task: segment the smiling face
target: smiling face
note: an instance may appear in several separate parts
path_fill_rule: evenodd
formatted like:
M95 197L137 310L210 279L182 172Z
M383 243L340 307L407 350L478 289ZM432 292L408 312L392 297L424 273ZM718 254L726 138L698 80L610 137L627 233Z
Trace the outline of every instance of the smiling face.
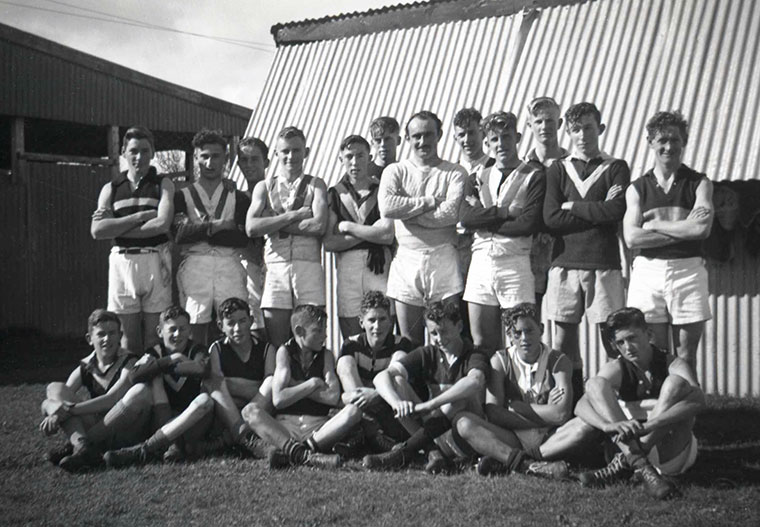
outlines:
M153 149L150 143L147 139L140 139L132 138L125 145L122 154L127 163L128 171L139 178L143 177L148 171L150 167L150 163L154 155Z
M169 354L176 353L185 353L190 337L191 332L189 320L182 315L172 319L166 319L163 323L158 326L158 336L162 341L166 350Z
M93 348L100 361L106 364L112 363L115 359L120 348L120 343L122 334L119 323L112 321L101 321L93 326L86 336L87 341Z
M483 133L480 127L480 123L473 120L468 122L465 127L454 125L454 139L461 149L463 154L468 161L475 161L483 155Z
M391 132L385 131L381 134L376 134L372 135L370 143L374 152L373 160L376 165L384 167L391 163L396 162L397 156L397 148L400 142L400 137L397 132Z
M369 308L360 318L360 325L365 332L368 342L372 348L377 348L383 343L392 329L393 324L390 315L386 309L380 308Z
M216 143L207 143L195 149L195 158L199 168L201 178L209 180L216 180L222 177L227 157L225 148L221 145Z
M265 176L265 170L270 162L265 158L259 148L252 145L241 148L238 156L237 163L248 183L250 190L259 182L263 180Z
M541 338L543 331L542 325L537 323L534 319L528 316L521 316L515 321L510 333L510 337L517 350L519 356L522 361L529 364L535 363L538 359L542 350Z
M369 160L369 152L363 144L357 142L351 143L340 152L340 159L344 172L350 176L354 180L363 178L367 175Z
M529 115L529 125L536 141L542 144L552 145L557 142L557 135L559 127L561 123L560 113L559 109L546 108L542 108Z
M251 341L251 327L252 321L250 315L243 310L239 309L224 316L220 324L220 328L224 335L233 343L241 346L245 345Z
M437 150L437 146L442 134L433 120L420 117L416 117L409 122L407 133L407 140L411 143L413 157L419 161L425 163L425 162L437 160L438 156Z
M276 153L281 169L285 175L294 178L300 176L303 172L303 164L305 159L308 155L308 150L303 139L299 137L291 137L289 138L278 138L276 145Z
M681 165L685 141L678 127L674 126L668 126L656 133L654 137L648 140L649 147L654 151L657 165L668 168L676 168Z
M495 159L497 168L504 168L517 158L517 146L520 136L513 127L508 126L503 128L488 131L486 140L488 147L489 156Z
M463 342L461 337L462 325L461 320L455 323L445 317L438 322L427 319L425 321L431 345L435 346L448 353L454 355L459 355L463 347Z
M566 130L569 136L573 150L577 154L589 159L593 158L599 155L600 151L599 146L599 137L604 130L604 125L599 124L593 114L584 114L574 123L567 122Z
M651 335L649 330L635 326L630 326L615 330L614 335L614 342L615 346L623 358L628 361L637 365L642 369L646 370L651 362L653 354L651 343Z

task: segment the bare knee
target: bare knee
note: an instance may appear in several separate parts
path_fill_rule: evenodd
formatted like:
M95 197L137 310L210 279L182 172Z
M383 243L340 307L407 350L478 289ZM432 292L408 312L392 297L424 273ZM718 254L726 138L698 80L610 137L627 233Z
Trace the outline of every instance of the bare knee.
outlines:
M468 439L474 435L477 427L474 416L466 411L457 415L453 424L458 434L463 438Z
M71 394L71 390L65 383L61 382L53 382L48 384L46 390L46 398L53 401L59 401L69 399Z
M214 405L213 399L206 393L202 393L197 396L192 402L191 404L196 410L204 413L208 413L213 411Z
M676 401L682 399L690 393L692 389L691 385L683 378L677 375L669 375L665 380L661 388L659 400Z
M403 358L407 355L407 353L403 351L397 351L392 354L391 358L391 362L397 362Z
M261 415L263 411L256 403L252 402L244 407L241 412L241 415L245 422L249 424L256 423L260 420Z
M126 393L122 399L125 404L144 403L152 402L152 394L150 389L146 383L138 383L130 388Z

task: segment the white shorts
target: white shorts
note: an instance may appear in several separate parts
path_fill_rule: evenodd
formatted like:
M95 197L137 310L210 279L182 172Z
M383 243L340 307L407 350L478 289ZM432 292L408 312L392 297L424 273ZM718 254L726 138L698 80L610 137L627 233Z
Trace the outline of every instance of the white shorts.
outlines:
M177 282L181 303L190 315L190 323L195 324L204 324L210 322L212 313L226 299L236 297L246 301L247 297L245 272L238 256L203 255L187 254L181 263L177 275Z
M246 273L246 287L248 295L247 300L251 310L251 314L253 321L252 328L264 328L264 321L261 309L261 302L264 279L262 267L242 257L241 263Z
M456 248L452 245L442 245L429 250L421 251L399 247L391 265L388 279L387 296L397 301L416 306L423 306L429 303L439 301L458 294L464 289L462 277L459 270L459 257Z
M633 263L627 305L642 310L648 323L667 323L681 325L705 321L712 317L709 306L708 275L703 259L699 257L676 259L655 259L637 256Z
M616 269L602 270L568 269L563 267L552 267L549 272L546 296L546 315L548 319L562 323L579 324L585 311L589 323L598 324L605 322L609 314L624 307L625 294L622 275L621 271Z
M261 309L292 309L300 305L309 305L322 306L326 305L325 290L325 276L321 262L317 262L296 260L292 262L275 262L267 264L267 272L261 302Z
M276 416L277 421L284 427L295 441L302 442L308 439L322 427L331 418L327 416L299 415L287 414L280 414Z
M489 256L486 251L478 251L473 252L463 298L467 302L490 306L500 306L503 310L524 302L535 303L534 277L531 269L529 256Z
M171 305L171 255L167 243L155 248L133 249L142 251L138 254L123 254L118 252L123 248L113 247L109 256L108 310L117 314L160 313Z
M352 250L336 254L337 297L338 317L358 317L361 313L361 305L363 297L368 291L375 290L385 294L387 288L388 274L391 258L390 250L385 249L385 265L383 274L376 274L367 267L367 260L368 250L364 249Z

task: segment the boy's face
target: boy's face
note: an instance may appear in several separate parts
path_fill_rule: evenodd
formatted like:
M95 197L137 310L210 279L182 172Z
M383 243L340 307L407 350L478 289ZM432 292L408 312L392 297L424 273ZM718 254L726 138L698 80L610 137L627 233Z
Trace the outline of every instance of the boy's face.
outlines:
M93 348L99 358L107 362L112 361L117 355L119 350L122 333L119 324L114 321L103 321L94 325L86 336L88 342Z
M678 127L674 126L667 126L661 132L656 133L654 137L648 140L649 146L653 151L655 155L657 163L663 166L680 166L682 158L685 142Z
M595 156L599 154L599 138L605 127L597 122L593 114L587 114L581 116L577 123L567 123L566 129L570 139L573 149L577 152L587 157Z
M440 349L452 354L456 354L461 348L461 338L462 322L459 321L455 323L448 319L444 318L440 322L436 322L426 319L426 326L429 336L431 345L438 347Z
M220 323L220 328L224 335L232 342L239 345L245 344L251 340L251 327L252 321L250 315L243 310L237 310L224 317Z
M127 163L129 171L141 177L147 174L152 159L154 155L153 149L150 143L147 139L137 139L133 138L128 141L124 147L122 155Z
M478 122L474 121L470 121L465 127L454 125L454 137L456 142L459 146L467 159L476 159L482 155L483 149L483 133Z
M522 136L513 128L508 126L499 130L489 130L487 133L487 141L489 156L495 159L497 167L503 167L511 160L517 156L517 143Z
M340 152L340 158L344 172L353 178L357 179L365 177L368 171L369 157L369 152L365 146L359 143L352 143Z
M293 137L289 138L278 138L276 145L276 154L283 171L287 175L300 176L303 170L303 164L305 159L308 155L308 151L303 140L299 137Z
M434 160L437 156L437 145L440 139L440 133L437 129L436 123L433 120L416 117L409 123L407 139L410 143L415 156L421 161Z
M371 139L371 144L374 151L374 162L379 166L385 166L396 161L397 149L400 141L400 137L397 132L390 132L386 131L381 134L374 134Z
M546 108L537 110L534 114L529 114L529 125L537 142L543 144L552 143L557 141L557 134L562 121L560 117L560 112L556 109Z
M265 158L259 148L255 146L246 146L240 150L237 161L239 167L247 181L251 190L254 185L265 178L265 170L270 162Z
M310 323L305 326L296 326L294 333L298 344L302 348L312 351L317 351L323 348L327 335L326 322L321 322L317 323Z
M375 345L384 342L392 328L392 323L390 315L386 309L380 308L370 308L360 317L360 325L365 332L371 345Z
M633 326L628 328L616 329L614 336L614 342L615 346L623 358L628 361L637 365L642 368L646 368L650 362L652 356L651 339L650 330Z
M210 180L220 179L222 177L226 160L226 150L219 144L213 143L203 144L200 148L195 148L195 158L200 171L200 177Z
M515 323L510 335L511 340L515 345L522 361L531 364L537 361L540 355L541 349L541 338L543 331L543 327L530 317L519 317Z
M190 324L188 319L184 316L180 316L172 319L167 319L158 326L158 334L162 341L166 350L170 353L184 353L190 338Z

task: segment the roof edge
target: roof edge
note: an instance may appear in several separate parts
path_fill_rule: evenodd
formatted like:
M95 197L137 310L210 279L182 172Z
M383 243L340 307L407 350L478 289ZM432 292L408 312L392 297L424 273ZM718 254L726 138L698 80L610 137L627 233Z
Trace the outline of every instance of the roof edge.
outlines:
M252 109L199 92L134 70L19 29L0 23L0 40L4 40L20 46L29 48L107 75L160 92L215 111L248 120L252 112Z
M410 4L401 4L372 10L273 25L271 31L277 46L289 45L370 34L390 30L396 30L462 20L468 20L498 16L508 16L526 9L542 8L559 5L581 3L587 0L432 0L428 2L417 2Z

